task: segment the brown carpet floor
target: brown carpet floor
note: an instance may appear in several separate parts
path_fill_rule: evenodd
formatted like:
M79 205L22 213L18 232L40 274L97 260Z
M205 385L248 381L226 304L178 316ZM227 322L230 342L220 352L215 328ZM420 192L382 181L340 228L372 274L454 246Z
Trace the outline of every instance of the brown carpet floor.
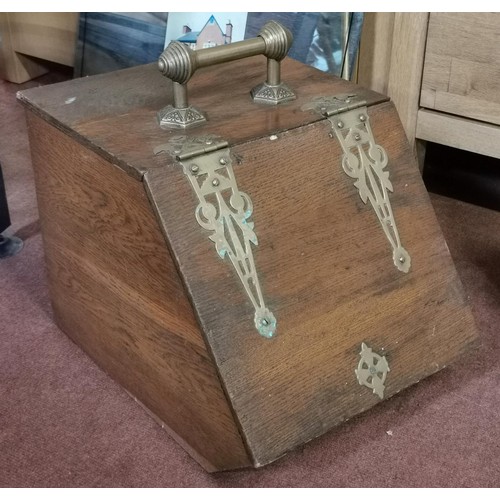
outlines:
M15 101L15 93L21 86L0 82L0 161L3 165L13 224L11 232L25 239L25 249L17 256L0 262L0 486L107 487L375 487L500 486L500 213L437 196L431 198L473 308L482 339L482 347L478 352L385 402L263 469L209 475L202 470L135 402L54 325L44 271L43 254L23 111ZM23 86L38 85L40 80Z

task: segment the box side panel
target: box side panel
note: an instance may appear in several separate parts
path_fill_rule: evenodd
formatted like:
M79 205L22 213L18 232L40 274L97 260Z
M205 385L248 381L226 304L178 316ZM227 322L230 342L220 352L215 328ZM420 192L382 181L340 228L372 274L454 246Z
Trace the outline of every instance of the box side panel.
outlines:
M159 418L204 467L212 471L249 465L247 454L187 297L150 206L142 184L29 112L28 123L51 296L58 325L107 372Z
M352 179L342 169L342 153L338 140L329 138L330 122L320 122L232 148L234 173L239 189L251 197L258 244L252 249L266 304L277 318L277 336L270 340L259 335L254 325L254 309L229 259L220 259L208 232L199 225L194 217L198 201L181 167L165 161L165 168L148 173L156 178L158 212L218 366L226 390L256 465L265 464L381 401L370 388L360 385L356 377L362 342L387 359L390 369L385 382L385 399L444 367L466 351L476 339L476 330L455 269L394 106L386 102L368 109L376 142L386 149L389 159L387 168L394 191L388 194L403 246L411 254L411 270L406 274L398 270L393 263L392 248L370 203L364 204Z

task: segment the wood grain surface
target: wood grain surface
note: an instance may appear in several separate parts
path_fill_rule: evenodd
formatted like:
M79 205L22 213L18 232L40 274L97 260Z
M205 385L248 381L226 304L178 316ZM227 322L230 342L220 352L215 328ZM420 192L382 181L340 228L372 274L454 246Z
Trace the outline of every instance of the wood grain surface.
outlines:
M16 51L16 40L13 32L12 19L12 13L0 12L0 31L2 39L0 45L0 78L15 83L22 83L42 75L48 72L48 68L39 60L21 54Z
M417 122L418 105L424 60L429 13L425 12L411 13L399 13L394 13L394 29L391 50L391 57L388 87L388 94L395 104L415 158L416 156L415 133Z
M392 250L371 207L363 204L351 180L342 170L340 144L328 137L329 123L323 121L280 134L278 140L262 139L233 147L232 152L240 164L233 166L239 187L254 200L253 220L260 244L253 253L267 305L278 319L277 337L272 341L259 336L253 324L253 309L230 263L220 260L208 235L193 217L197 202L181 168L164 157L162 167L146 173L145 180L216 361L228 395L256 465L264 465L354 415L381 401L370 390L359 385L355 375L362 341L368 344L376 351L387 356L391 370L386 382L386 398L444 367L464 352L476 335L473 320L446 245L393 105L388 103L369 108L376 139L387 149L394 193L390 196L402 242L412 257L412 268L407 275L397 270L392 261Z
M74 66L76 40L78 28L78 12L17 12L9 14L11 27L11 32L14 39L14 45L16 52L65 65Z
M421 108L418 114L418 124L416 134L417 138L434 142L455 148L474 152L483 155L500 158L500 127L495 125L474 120L425 109Z
M249 465L248 458L199 328L141 183L131 178L41 119L28 113L29 134L36 177L37 192L52 303L58 325L106 371L154 413L169 428L198 454L197 459L210 471Z
M424 107L500 125L500 52L499 48L500 38L500 13L430 13L428 39L426 49L420 104Z
M419 105L429 13L421 12L412 13L408 12L400 13L379 12L375 13L365 13L365 18L363 26L363 34L361 38L358 75L358 83L366 87L388 95L395 104L413 152L416 156L419 145L415 140L415 132L417 124L417 114Z
M362 32L360 41L357 80L358 84L384 94L388 94L388 86L391 67L391 54L394 31L394 19L395 13L391 12L366 12L364 16Z

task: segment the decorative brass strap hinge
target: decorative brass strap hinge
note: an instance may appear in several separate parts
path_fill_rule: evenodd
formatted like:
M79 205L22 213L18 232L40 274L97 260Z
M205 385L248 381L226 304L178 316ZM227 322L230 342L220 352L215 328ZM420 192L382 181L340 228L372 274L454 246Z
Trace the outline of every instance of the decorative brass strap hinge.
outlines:
M331 138L337 137L343 151L342 166L346 174L355 180L354 185L358 190L360 198L366 204L368 199L379 220L383 230L393 249L393 260L396 267L401 271L407 273L412 265L410 256L401 243L389 197L389 191L393 193L393 186L389 178L389 172L385 169L388 163L388 155L382 146L376 144L370 124L366 101L357 98L356 94L327 97L320 97L303 107L304 110L312 109L327 117L331 124L333 132L329 134Z
M231 262L255 310L254 321L256 329L263 337L270 338L275 335L277 322L273 314L265 305L254 261L251 244L258 245L253 222L249 221L253 210L252 202L249 196L238 189L232 163L231 152L228 143L214 136L193 137L180 136L172 138L170 142L155 149L155 154L166 152L173 156L180 164L198 199L198 205L195 211L196 220L203 229L211 232L209 238L214 244L219 257L223 259L227 256Z

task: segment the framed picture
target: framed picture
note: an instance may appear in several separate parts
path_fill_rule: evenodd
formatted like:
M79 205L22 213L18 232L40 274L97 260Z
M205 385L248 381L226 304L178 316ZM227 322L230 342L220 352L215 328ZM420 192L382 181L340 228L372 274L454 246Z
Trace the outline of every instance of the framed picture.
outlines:
M169 14L165 40L165 48L171 41L176 41L187 44L191 49L195 50L203 48L208 48L243 40L245 37L245 32L247 20L247 13L243 13L239 12L235 13L226 12L218 13L180 13L176 12Z
M75 76L83 76L106 72L156 61L163 50L170 42L175 41L187 44L193 51L226 44L257 36L261 27L269 20L276 20L291 30L295 39L288 56L345 79L351 79L356 64L363 19L363 13L317 13L311 12L293 13L252 13L232 12L176 13L81 13L80 20L77 53L75 64Z

